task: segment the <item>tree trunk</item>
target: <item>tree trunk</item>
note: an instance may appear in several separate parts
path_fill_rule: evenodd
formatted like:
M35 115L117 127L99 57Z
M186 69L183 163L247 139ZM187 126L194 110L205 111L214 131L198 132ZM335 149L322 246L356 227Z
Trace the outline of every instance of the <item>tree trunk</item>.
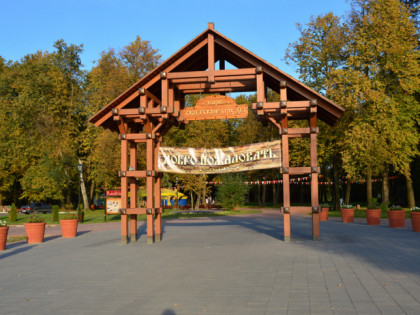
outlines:
M90 188L90 199L92 203L93 203L95 191L95 181L92 181Z
M369 205L372 198L372 169L370 168L368 168L366 174L366 188L367 200L367 204Z
M389 203L389 185L388 172L386 171L383 172L382 187L382 203L388 205Z
M88 197L85 184L83 177L83 171L81 171L80 173L79 171L80 181L80 187L83 201L84 209L87 210L89 209L89 204ZM82 164L82 162L83 161L79 160L79 164Z
M194 209L194 198L192 190L190 193L191 201L191 209Z
M277 196L276 185L274 181L272 188L273 188L273 207L278 203Z
M345 204L349 204L350 202L350 196L351 188L351 184L350 180L347 180L346 189L345 200Z
M340 189L339 176L338 167L334 165L333 164L333 169L334 187L334 208L337 212L338 211L341 209L340 204Z
M406 176L406 183L407 195L408 207L410 208L414 208L415 206L415 198L412 181L411 176Z

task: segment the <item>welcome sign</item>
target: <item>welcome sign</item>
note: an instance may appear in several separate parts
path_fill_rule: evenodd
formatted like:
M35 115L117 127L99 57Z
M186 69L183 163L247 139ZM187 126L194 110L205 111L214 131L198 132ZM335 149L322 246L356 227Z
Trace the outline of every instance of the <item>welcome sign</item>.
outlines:
M271 168L278 168L282 167L281 154L281 139L276 141L266 142L244 146L240 146L223 148L202 149L161 147L159 151L158 162L158 171L165 172L191 174L214 174L236 172L248 171Z

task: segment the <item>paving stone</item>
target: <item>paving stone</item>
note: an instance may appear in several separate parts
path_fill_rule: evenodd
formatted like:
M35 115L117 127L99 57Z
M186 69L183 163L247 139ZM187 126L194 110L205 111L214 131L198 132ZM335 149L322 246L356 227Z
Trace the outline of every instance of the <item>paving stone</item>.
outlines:
M0 314L160 314L165 315L198 314L418 314L420 307L420 251L419 246L420 236L407 229L390 229L385 221L379 226L367 226L364 220L355 220L355 224L343 224L336 219L321 223L321 241L313 242L311 234L312 225L310 216L292 215L292 242L282 242L283 224L281 215L272 210L244 216L164 221L164 236L162 242L146 245L145 222L139 222L140 240L126 245L120 244L119 223L81 225L77 238L71 240L56 237L57 227L47 228L48 238L44 244L32 245L21 242L10 245L0 255ZM12 234L21 233L22 229L11 227Z

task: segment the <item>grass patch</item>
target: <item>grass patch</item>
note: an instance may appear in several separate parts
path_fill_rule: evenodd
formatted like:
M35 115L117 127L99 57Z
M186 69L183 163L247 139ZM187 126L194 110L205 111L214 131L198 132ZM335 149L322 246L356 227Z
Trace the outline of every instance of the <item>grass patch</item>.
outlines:
M354 212L354 217L357 218L366 218L366 209L362 208L360 209L355 209ZM341 217L341 212L339 211L332 211L330 210L328 214L331 217ZM381 218L383 219L387 219L388 218L387 211L382 210L381 214ZM404 209L405 211L405 216L406 218L410 218L410 210L408 209Z
M171 219L188 218L205 217L224 216L239 215L255 213L260 213L262 210L249 209L235 210L211 211L211 210L194 212L194 210L182 211L177 211L177 209L166 209L162 216L163 219ZM101 223L105 223L104 211L99 210L95 211L90 211L85 211L85 219L83 224ZM6 221L8 225L22 225L26 223L29 219L30 215L18 214L16 222L10 222L7 216L0 216L0 219ZM52 214L38 214L44 218L47 225L57 225L60 223L52 220ZM120 222L120 215L116 214L106 215L106 222ZM138 215L137 219L141 221L142 220L146 220L146 215ZM61 213L60 216L64 216Z
M23 236L11 236L7 238L7 243L12 243L20 241L26 241L26 239L27 239L25 235Z

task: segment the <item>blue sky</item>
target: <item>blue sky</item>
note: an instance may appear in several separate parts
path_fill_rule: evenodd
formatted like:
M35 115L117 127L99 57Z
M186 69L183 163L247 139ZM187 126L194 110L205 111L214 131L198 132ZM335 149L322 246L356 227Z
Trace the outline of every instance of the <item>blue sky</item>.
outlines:
M340 16L349 11L350 5L347 0L209 0L176 0L172 1L158 0L117 1L113 0L34 1L30 0L0 0L0 56L7 60L18 60L27 54L40 50L52 51L54 42L59 39L63 39L69 44L84 44L82 61L86 69L93 67L93 61L99 59L101 52L110 48L120 49L135 40L137 34L144 40L150 41L153 47L159 49L163 59L167 58L207 28L207 22L214 22L216 30L286 72L296 77L295 67L286 65L283 59L288 44L297 40L299 36L295 23L306 24L311 17L330 12Z

